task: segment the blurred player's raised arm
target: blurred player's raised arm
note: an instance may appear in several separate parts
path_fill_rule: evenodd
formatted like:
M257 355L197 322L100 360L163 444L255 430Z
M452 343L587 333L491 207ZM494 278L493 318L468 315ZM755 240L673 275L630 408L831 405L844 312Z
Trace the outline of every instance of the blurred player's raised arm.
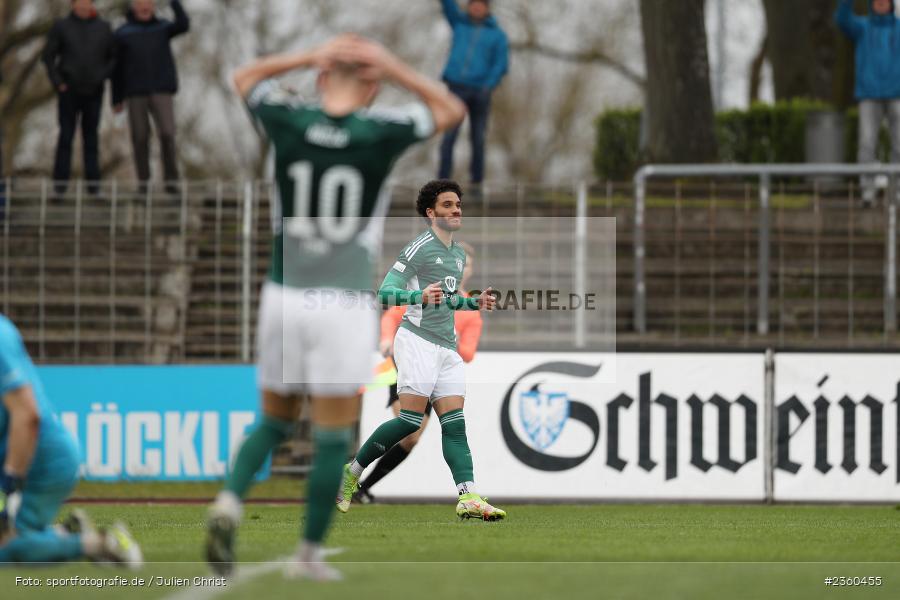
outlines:
M419 73L378 43L352 34L344 34L313 50L273 55L252 62L238 69L233 76L234 85L241 97L247 97L256 85L266 79L278 76L293 70L313 67L326 68L335 63L355 64L360 66L365 76L375 81L388 80L418 96L431 112L435 134L457 126L465 118L465 105L441 83Z
M338 60L357 63L368 67L373 78L386 79L418 96L430 110L434 121L435 133L443 132L460 124L465 117L466 111L465 105L441 83L421 74L378 43L363 38L355 37L347 45L334 48Z

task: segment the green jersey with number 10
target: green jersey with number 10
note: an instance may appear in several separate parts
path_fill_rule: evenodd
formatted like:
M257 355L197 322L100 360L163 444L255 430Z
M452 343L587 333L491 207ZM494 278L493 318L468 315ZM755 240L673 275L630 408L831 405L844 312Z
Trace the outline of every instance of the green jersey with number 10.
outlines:
M434 131L433 118L428 108L420 103L392 109L365 109L340 117L330 116L318 105L304 102L296 96L289 94L272 80L257 84L247 98L248 107L265 132L273 147L278 201L272 205L274 239L269 276L272 281L292 287L361 290L372 289L375 258L379 250L389 200L382 187L395 161L410 145L430 137Z

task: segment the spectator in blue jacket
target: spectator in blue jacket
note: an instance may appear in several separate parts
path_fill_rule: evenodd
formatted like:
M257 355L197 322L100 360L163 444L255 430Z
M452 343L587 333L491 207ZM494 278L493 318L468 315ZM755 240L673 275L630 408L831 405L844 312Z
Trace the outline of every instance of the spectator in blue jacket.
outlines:
M836 22L842 31L855 43L855 96L859 103L858 163L875 163L879 133L883 120L887 117L891 142L891 162L900 162L900 20L895 15L894 0L870 0L870 16L856 16L853 11L853 0L841 0L835 15ZM867 204L873 203L875 198L874 182L870 176L861 179L863 200Z
M484 177L484 146L492 93L500 83L508 68L508 44L506 36L490 12L489 0L469 0L466 11L462 11L454 0L441 0L444 13L452 29L452 44L443 76L451 91L465 103L469 113L472 152L471 171L471 183L480 184ZM450 178L453 170L453 150L459 131L459 126L446 134L441 146L440 157L439 178Z
M171 39L188 31L191 24L180 0L170 0L175 17L174 21L157 17L155 0L132 0L127 15L127 22L115 31L118 58L113 77L113 102L115 112L121 112L127 103L135 166L138 179L143 183L150 179L150 117L152 116L160 142L166 190L173 193L177 191L175 183L179 178L175 137L174 94L178 91L177 69L171 47Z

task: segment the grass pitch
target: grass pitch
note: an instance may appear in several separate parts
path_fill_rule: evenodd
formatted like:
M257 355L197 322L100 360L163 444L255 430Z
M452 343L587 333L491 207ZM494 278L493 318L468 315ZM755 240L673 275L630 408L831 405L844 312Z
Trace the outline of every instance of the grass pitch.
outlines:
M347 515L337 515L328 546L343 550L330 559L345 573L346 581L329 585L284 580L275 561L293 551L301 525L303 506L248 504L238 542L240 564L236 578L223 586L188 587L172 579L211 576L202 562L205 510L203 505L161 504L91 504L83 506L101 525L122 518L141 542L148 564L136 574L82 563L43 568L0 569L0 597L6 598L192 598L342 598L446 598L475 597L487 599L626 598L659 600L669 598L900 598L900 511L890 507L635 505L537 506L508 504L509 520L497 523L457 522L452 501L445 505L355 505ZM108 578L116 576L144 578L144 586L89 587L68 585L51 588L52 578ZM825 577L882 577L881 586L825 586ZM206 486L168 486L155 496L174 497L207 496ZM283 497L297 489L296 483L274 482L259 487L256 496ZM16 577L33 577L42 583L41 587L16 584ZM77 496L108 493L102 488L81 487Z

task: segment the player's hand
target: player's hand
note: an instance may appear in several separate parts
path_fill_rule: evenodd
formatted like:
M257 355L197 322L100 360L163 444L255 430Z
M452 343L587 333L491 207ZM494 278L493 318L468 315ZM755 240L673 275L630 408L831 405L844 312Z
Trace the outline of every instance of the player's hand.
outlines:
M359 76L363 79L371 81L379 81L390 75L397 61L393 54L380 44L372 40L359 36L350 35L344 38L342 43L334 48L336 60L359 65Z
M21 489L23 485L22 479L17 477L13 477L4 472L0 474L0 539L4 538L10 532L14 529L15 518L21 503Z
M422 290L423 294L422 304L440 304L443 298L443 292L438 281L429 285Z
M493 311L496 306L496 298L492 292L492 288L490 286L479 295L477 300L480 310Z
M379 345L379 351L383 357L387 358L393 356L393 344L392 340L382 340Z

